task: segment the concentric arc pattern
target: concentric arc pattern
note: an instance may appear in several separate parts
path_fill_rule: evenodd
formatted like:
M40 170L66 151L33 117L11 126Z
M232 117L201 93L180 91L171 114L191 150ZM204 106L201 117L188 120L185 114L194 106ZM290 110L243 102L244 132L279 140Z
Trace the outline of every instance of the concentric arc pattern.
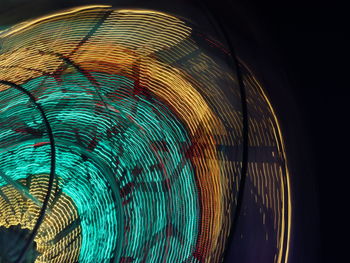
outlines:
M16 238L18 251L14 253L15 246L2 246L1 257L7 262L16 262L23 248L27 245L27 251L22 256L23 260L39 262L221 262L231 229L232 219L237 205L242 163L242 105L236 71L228 61L232 59L229 51L221 44L206 35L193 25L174 16L151 10L117 10L107 6L85 6L57 13L19 24L0 32L0 243L5 244L9 238ZM242 209L233 246L242 247L250 241L263 249L248 254L261 258L262 262L287 262L291 227L291 201L288 171L282 137L276 116L266 95L252 73L242 63L243 77L246 89L249 123L248 169ZM47 205L42 222L38 221L43 205ZM33 243L27 240L30 233L34 235ZM253 235L256 228L261 235ZM245 246L247 252L254 248Z

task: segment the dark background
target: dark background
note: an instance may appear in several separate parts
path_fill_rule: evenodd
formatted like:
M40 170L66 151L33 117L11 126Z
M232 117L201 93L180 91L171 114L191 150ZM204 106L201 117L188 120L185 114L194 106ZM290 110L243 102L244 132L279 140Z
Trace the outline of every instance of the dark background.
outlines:
M345 245L347 236L345 227L347 206L345 204L346 187L348 172L345 168L348 154L347 136L348 108L349 95L347 91L349 86L346 81L348 68L346 39L347 9L336 2L306 1L243 0L239 1L222 0L186 1L182 0L172 1L131 1L47 0L0 0L0 25L9 25L13 23L60 9L84 4L99 3L111 3L116 6L127 7L137 6L171 12L188 18L208 29L209 33L216 31L207 24L206 12L219 16L231 37L237 53L255 72L265 87L279 118L285 138L292 175L292 185L294 208L291 262L342 262L342 257L346 250Z

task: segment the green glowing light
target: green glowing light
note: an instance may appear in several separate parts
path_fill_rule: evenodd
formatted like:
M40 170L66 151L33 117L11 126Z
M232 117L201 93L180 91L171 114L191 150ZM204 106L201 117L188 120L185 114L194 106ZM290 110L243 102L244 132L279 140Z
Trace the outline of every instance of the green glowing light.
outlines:
M91 75L99 85L92 85L88 78L80 73L75 72L60 76L60 80L47 76L33 79L22 86L37 97L37 101L43 108L52 128L57 147L56 172L60 187L74 202L79 213L82 232L82 243L79 258L80 262L100 262L114 258L117 263L120 257L127 255L140 260L146 257L148 262L159 262L167 245L169 262L181 262L189 257L195 245L198 227L199 208L193 169L189 160L183 160L183 147L190 140L183 126L165 106L154 98L150 101L142 95L133 94L134 82L124 77L96 73ZM25 96L12 88L3 92L0 120L10 122L1 128L1 145L7 145L0 150L0 163L3 171L13 180L25 178L31 174L44 174L50 171L50 147L44 124L36 109ZM143 247L149 247L149 253L145 256ZM13 129L21 122L21 130ZM7 183L0 178L0 186Z

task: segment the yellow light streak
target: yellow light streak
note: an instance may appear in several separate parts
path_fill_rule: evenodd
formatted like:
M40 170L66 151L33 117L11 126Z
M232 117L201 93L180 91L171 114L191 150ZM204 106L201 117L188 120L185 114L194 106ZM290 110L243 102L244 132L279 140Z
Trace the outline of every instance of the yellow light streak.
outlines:
M287 192L287 206L288 204L287 211L287 231L286 250L285 254L284 263L287 263L289 258L290 240L291 232L292 208L291 193L290 180L290 176L289 172L286 152L281 130L279 122L276 114L269 99L263 89L261 85L247 66L245 64L245 67L249 72L255 82L259 88L261 93L265 99L268 104L272 114L275 122L277 126L277 130L278 136L275 137L280 139L277 142L281 148L282 153L285 161L285 165ZM281 234L279 244L280 249L279 250L278 259L278 263L282 263L283 249L284 240L285 220L285 195L284 177L281 181L282 185L282 211L281 213L282 217ZM244 62L239 62L242 63L244 66Z
M90 5L88 6L78 7L67 10L62 12L56 13L38 18L33 20L21 23L12 28L7 29L4 33L5 34L0 34L0 38L2 38L10 36L22 30L24 30L28 28L37 24L39 24L46 21L50 19L57 18L61 16L69 15L80 11L92 9L97 8L111 8L111 6L109 5Z

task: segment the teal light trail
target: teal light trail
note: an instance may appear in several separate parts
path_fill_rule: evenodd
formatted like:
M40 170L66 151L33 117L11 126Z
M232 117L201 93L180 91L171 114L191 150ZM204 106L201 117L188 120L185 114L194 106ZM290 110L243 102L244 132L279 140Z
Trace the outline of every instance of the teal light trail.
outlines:
M59 80L47 75L29 81L22 86L33 94L43 108L52 128L57 150L56 173L60 187L74 202L79 214L82 233L82 243L80 251L79 262L104 262L111 259L118 263L122 257L131 256L137 261L158 262L160 258L167 257L167 262L181 262L187 259L195 247L198 228L199 207L193 169L189 160L184 160L183 150L190 140L183 126L167 107L155 98L147 98L142 94L135 94L133 81L125 77L96 73L92 74L98 85L92 85L90 80L80 72L74 72L62 75ZM2 92L1 103L0 121L8 124L0 126L0 163L5 175L13 180L23 179L32 174L47 174L50 170L50 147L42 119L32 104L12 88ZM7 184L0 176L0 186Z

